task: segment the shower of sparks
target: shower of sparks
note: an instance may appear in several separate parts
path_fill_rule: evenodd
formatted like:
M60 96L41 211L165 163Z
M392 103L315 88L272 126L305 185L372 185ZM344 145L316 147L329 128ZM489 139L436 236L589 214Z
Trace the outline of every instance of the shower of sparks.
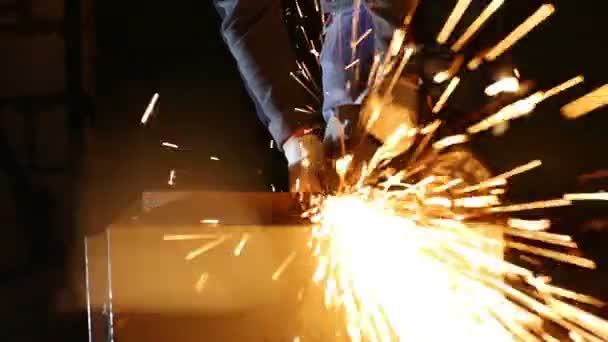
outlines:
M437 38L437 42L440 44L444 44L449 38L458 23L469 6L472 0L458 0L458 1L450 15L446 21L444 25Z
M276 281L280 279L281 275L284 273L288 266L292 263L296 256L296 252L292 252L280 265L272 275L272 280Z
M463 34L451 47L452 51L456 52L462 49L483 25L503 4L505 0L493 0L482 12L470 26L466 30Z
M539 266L546 260L592 269L596 267L593 261L576 255L577 245L570 236L550 232L551 221L547 219L528 220L508 216L519 212L567 206L578 200L608 200L608 193L568 194L561 198L524 203L502 203L511 178L542 166L541 160L535 160L493 177L478 162L465 171L475 177L456 176L462 164L458 145L466 144L475 134L531 113L539 103L583 82L581 75L548 90L536 92L508 105L468 128L465 134L438 136L440 120L422 127L399 129L362 167L355 180L345 176L357 166L352 155L347 154L335 160L334 168L341 181L337 193L317 197L310 210L303 215L314 223L309 246L318 263L311 280L324 289L327 308L342 313L345 330L352 341L445 340L488 341L560 341L566 335L573 339L599 341L608 339L608 322L573 306L573 302L602 306L602 302L592 297L552 285L551 279L505 259L504 252L510 250L518 253L520 259ZM479 55L475 62L479 64L486 58L496 58L552 13L554 6L547 5L517 28L487 54ZM403 46L405 33L398 30L394 35L384 62L377 58L374 66L384 77L387 60L401 74L415 52L413 48ZM401 141L415 136L422 138L412 148L409 164L399 171L388 167L392 155L385 152ZM505 0L493 0L451 48L459 51L501 6ZM487 87L484 92L491 97L502 93L520 91L519 72L514 68L514 77L506 77ZM470 2L460 0L437 39L445 43ZM461 79L454 77L432 110L435 114L441 110ZM435 74L434 83L447 82L455 73L446 71ZM295 252L285 260L273 276L275 280L293 260ZM387 78L389 92L396 80ZM560 328L547 330L545 322ZM372 86L379 84L377 79L369 81ZM476 160L468 151L469 159Z
M515 341L561 341L566 334L574 341L608 341L608 322L574 306L573 301L601 307L605 304L596 298L552 285L551 278L504 259L505 250L517 251L520 259L540 266L545 259L593 270L597 264L577 253L577 243L569 236L550 232L551 221L547 219L527 220L508 216L512 213L572 205L575 200L608 200L608 193L565 194L563 198L515 204L502 202L511 178L541 166L541 161L535 160L493 177L472 154L456 145L466 144L476 134L531 113L539 103L582 82L581 75L546 91L539 91L508 105L467 129L466 134L440 135L440 119L421 127L398 127L395 134L362 166L348 153L334 163L340 182L338 193L312 196L310 209L302 215L313 223L309 247L317 262L312 281L325 289L325 306L343 314L344 328L352 341ZM416 6L412 6L401 29L396 29L384 59L375 56L369 83L373 87L389 74L386 69L396 68L396 75L401 75L415 51L413 45L403 46ZM469 62L468 69L473 70L486 60L495 60L555 11L554 6L547 3L489 51L478 55ZM562 108L562 114L569 118L579 117L608 103L608 84ZM450 48L455 52L460 51L503 4L505 0L493 0ZM219 246L229 239L229 235L193 234L189 235L164 235L165 241L211 239L211 241L188 253L185 260L191 260ZM465 60L461 59L450 68L435 75L434 82L439 83L452 79L431 111L439 113L461 80L455 75ZM403 169L395 170L387 166L395 155L387 152L405 139L421 138L418 144L410 144L413 150L409 162ZM471 0L458 0L437 38L439 44L445 44L469 6ZM514 77L507 77L487 87L484 92L489 96L519 91L519 70L513 69ZM298 64L300 71L289 75L320 103L314 80L304 64ZM294 250L281 263L270 277L277 282L297 257ZM231 253L240 256L251 237L244 233ZM351 44L353 49L370 34L371 29L359 36L354 29ZM197 291L202 292L209 275L204 272L194 286ZM299 27L313 54L318 58L318 52L303 27ZM360 166L357 179L350 179L345 175ZM397 80L396 76L389 80L386 94L390 93ZM547 330L545 322L561 329L562 334ZM206 219L200 223L218 224L220 220ZM299 112L316 111L309 107L293 109ZM360 63L354 57L347 70ZM300 178L295 180L295 191L300 189ZM297 297L302 300L305 292L301 288ZM296 0L298 14L302 19L303 14ZM358 11L352 25L357 28ZM463 155L471 165L463 166ZM294 342L307 339L296 335ZM390 58L398 59L386 66Z
M228 236L221 236L215 240L208 243L198 248L193 250L186 255L185 259L186 261L190 261L204 254L217 247L223 243L228 239Z
M604 106L608 105L608 84L603 86L576 100L564 106L561 110L563 116L569 119L576 119Z
M200 293L201 292L203 291L208 280L209 276L209 274L205 272L204 274L203 272L195 284L195 290Z
M534 28L554 13L555 9L554 5L550 4L543 4L538 10L519 26L487 53L485 57L487 60L492 61L502 54L528 33Z
M148 121L155 108L159 98L159 94L155 93L152 98L147 107L141 119L141 124L146 124Z
M460 82L460 78L458 77L454 77L448 85L444 91L435 105L432 109L433 113L439 113L449 98Z
M235 248L233 254L234 252L234 256L240 256L245 246L251 237L249 233L245 233Z
M175 170L171 170L170 173L168 183L168 185L173 186L175 185L175 180L176 174Z
M519 80L515 77L508 77L500 80L488 86L485 90L485 94L489 96L495 96L501 93L511 92L511 93L519 91Z

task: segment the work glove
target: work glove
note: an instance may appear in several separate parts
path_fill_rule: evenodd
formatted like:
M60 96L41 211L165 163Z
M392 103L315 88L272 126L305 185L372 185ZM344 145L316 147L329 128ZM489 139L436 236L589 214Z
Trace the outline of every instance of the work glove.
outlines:
M323 191L323 185L322 178L325 167L324 162L325 160L322 141L317 132L312 129L304 131L300 134L292 135L283 145L283 150L288 163L290 188L290 192L319 192Z

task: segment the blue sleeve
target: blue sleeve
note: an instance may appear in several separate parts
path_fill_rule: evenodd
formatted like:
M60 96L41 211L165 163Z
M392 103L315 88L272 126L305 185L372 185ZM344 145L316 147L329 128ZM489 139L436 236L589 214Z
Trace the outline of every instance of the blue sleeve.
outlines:
M215 0L215 5L222 18L221 33L228 47L235 59L246 87L253 99L261 121L265 124L280 147L296 129L321 126L323 122L321 115L303 113L293 110L298 107L303 108L314 101L309 94L290 77L290 73L297 70L296 60L286 28L282 18L282 0Z

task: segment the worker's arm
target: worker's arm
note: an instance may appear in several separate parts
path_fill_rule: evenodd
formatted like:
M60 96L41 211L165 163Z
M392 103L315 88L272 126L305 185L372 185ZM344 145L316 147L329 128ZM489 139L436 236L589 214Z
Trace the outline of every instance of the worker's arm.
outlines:
M265 124L276 142L284 151L289 165L292 188L295 188L297 178L302 178L299 182L303 190L308 188L305 175L299 176L304 171L298 166L306 156L310 159L319 154L311 152L321 150L321 141L316 136L302 133L313 132L305 129L317 129L325 126L321 114L309 114L294 110L313 104L313 99L289 74L297 70L296 58L282 16L282 0L215 0L215 5L222 18L221 33L228 47L235 59L246 87L255 103L260 120Z
M256 103L260 118L267 127L277 143L282 146L293 132L304 127L316 127L324 124L321 116L297 112L295 108L304 108L313 101L309 94L290 77L290 72L298 71L296 61L281 13L282 0L215 0L216 7L222 18L221 33L227 45L237 62L238 68L251 95Z

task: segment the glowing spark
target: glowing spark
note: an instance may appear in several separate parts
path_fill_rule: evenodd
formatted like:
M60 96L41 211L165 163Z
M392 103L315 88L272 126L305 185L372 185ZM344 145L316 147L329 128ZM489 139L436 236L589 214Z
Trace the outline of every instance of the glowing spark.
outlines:
M391 81L386 91L386 94L390 94L396 83L402 73L405 66L409 61L411 57L415 51L415 47L411 46L407 48L406 48L405 52L396 70L395 74L391 80Z
M276 192L276 188L275 188L274 184L270 184L271 190L272 192Z
M538 220L527 220L511 218L508 221L508 225L511 227L524 230L536 231L540 231L547 230L551 225L551 221L546 219Z
M365 31L355 42L351 44L352 47L350 48L354 49L366 38L372 33L372 29L371 28Z
M519 69L515 68L514 67L513 72L516 78L517 77L519 79L521 77Z
M293 342L300 342L301 340L299 336L298 336L294 337L294 338Z
M481 27L503 4L505 0L493 0L482 12L476 20L468 27L464 33L451 47L452 51L456 52L460 50L475 34Z
M234 251L234 255L236 256L240 256L242 252L243 249L249 240L250 239L250 235L249 233L245 233L242 237L238 244L235 248Z
M217 234L167 234L163 236L163 240L166 241L184 241L191 240L212 239L216 239L218 238Z
M563 199L575 201L582 200L593 200L608 201L608 193L603 192L600 192L596 193L587 193L565 194Z
M492 115L478 123L471 126L466 130L471 134L479 133L486 130L500 123L520 117L530 113L535 109L537 104L541 102L544 98L544 92L538 92L524 99L518 101L503 108L493 115Z
M352 161L353 157L352 155L347 155L337 160L335 168L336 168L337 174L343 177L345 175L349 168Z
M570 255L542 248L535 247L518 242L508 241L506 245L510 248L515 249L522 251L564 262L579 266L585 268L594 269L596 266L594 262L588 259Z
M304 109L302 108L297 107L293 109L297 112L308 114L311 114L312 112L307 109Z
M301 9L297 0L295 0L295 2L298 14L300 18L303 18L303 15Z
M292 263L296 256L296 252L292 252L280 265L275 272L274 272L272 276L272 280L277 281L281 276L289 265Z
M490 190L490 194L496 195L500 195L505 194L506 190L501 188L498 188Z
M501 174L497 176L495 176L476 185L472 185L458 190L458 193L467 193L477 191L491 187L498 186L506 184L506 179L510 178L517 175L527 172L542 165L542 162L539 160L535 160L525 164L517 167L511 170Z
M555 7L551 4L543 4L538 10L500 42L485 55L486 60L493 61L499 56L507 50L539 24L555 12Z
M442 29L437 37L437 42L440 44L444 44L448 40L454 29L471 3L471 0L459 0L456 4L453 10L448 18L445 23Z
M433 148L436 150L441 150L454 145L461 144L466 142L470 139L467 135L463 134L461 134L457 135L449 136L438 141L433 144Z
M175 149L179 149L179 146L175 144L167 142L162 142L162 144L160 144L164 147L167 147Z
M360 60L361 59L357 59L355 60L346 66L345 66L344 70L348 70L354 66L358 64L359 64Z
M511 93L519 91L519 80L515 77L508 77L500 80L492 84L485 89L485 94L489 96L495 96L501 93L506 92L511 92Z
M393 33L393 35L388 50L390 56L396 56L399 52L404 41L406 33L403 29L396 29Z
M435 105L432 110L435 114L440 112L444 106L450 96L456 88L460 82L460 78L458 77L454 77L444 91Z
M295 185L295 190L298 191L299 191L300 187L300 180L299 176L296 180Z
M216 240L208 243L188 253L185 258L186 261L190 261L205 253L206 253L213 249L217 247L226 241L228 237L226 236L222 236Z
M202 273L195 285L195 290L200 293L201 292L202 292L206 284L209 277L209 274L207 273Z
M447 183L441 186L439 186L433 189L432 192L437 193L446 191L462 183L463 182L462 179L457 178L452 180L451 180Z
M450 73L449 72L444 70L445 71L438 72L438 73L434 75L433 80L434 82L439 84L444 82L450 77Z
M563 116L569 119L575 119L585 115L608 104L608 84L603 86L576 100L562 107L561 112Z
M577 244L573 242L570 236L551 233L535 231L527 230L512 229L508 229L504 231L509 235L535 240L551 244L553 244L571 248L578 248Z
M291 72L290 71L290 76L301 86L302 86L318 103L320 100L316 93L309 88L295 73Z
M210 156L210 160L214 161L218 161L221 159L215 156Z
M469 70L475 70L480 66L483 61L483 59L482 55L478 55L480 56L475 57L468 62L467 67Z
M219 224L220 220L216 219L204 219L200 221L200 223L207 224L212 224L214 225Z
M572 204L572 202L568 200L560 199L555 200L540 201L520 204L510 205L499 207L488 208L487 211L492 213L509 212L527 211L529 210L568 206Z
M272 138L269 143L269 145L270 149L274 149L274 141Z
M159 94L155 93L152 98L147 107L141 119L141 124L146 124L155 108L157 102L159 98Z
M175 170L171 170L170 173L168 183L168 185L173 186L175 185L175 179L176 175Z
M550 89L544 93L544 98L543 100L556 95L566 90L583 82L584 81L584 77L579 75L551 89Z
M482 196L470 197L459 198L454 200L454 205L456 206L468 208L484 208L489 206L496 205L500 203L499 199L493 195L486 196Z

